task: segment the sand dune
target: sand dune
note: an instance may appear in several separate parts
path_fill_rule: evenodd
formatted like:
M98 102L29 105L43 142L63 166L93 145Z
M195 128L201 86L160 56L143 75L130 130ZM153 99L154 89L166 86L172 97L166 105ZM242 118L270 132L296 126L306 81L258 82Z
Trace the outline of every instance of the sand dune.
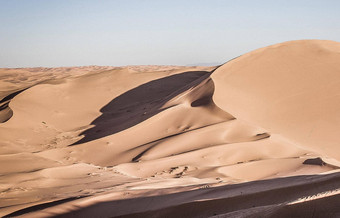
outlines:
M336 42L313 40L287 42L253 51L218 67L138 66L118 67L97 67L10 69L1 69L0 138L0 216L44 217L48 216L109 217L115 216L152 217L176 216L195 217L219 216L236 217L260 216L265 217L286 217L293 214L335 217L339 214L339 170L340 164L339 147L340 139L337 134L340 124L339 116L340 44ZM308 208L312 205L317 211L311 212Z
M218 106L238 117L261 126L272 132L277 132L303 146L307 146L330 157L340 159L339 146L339 135L337 130L340 126L340 103L339 99L340 87L340 64L340 43L328 41L305 40L307 41L294 41L275 45L254 51L224 65L215 72L212 77L216 86L214 101ZM253 110L247 110L250 106Z

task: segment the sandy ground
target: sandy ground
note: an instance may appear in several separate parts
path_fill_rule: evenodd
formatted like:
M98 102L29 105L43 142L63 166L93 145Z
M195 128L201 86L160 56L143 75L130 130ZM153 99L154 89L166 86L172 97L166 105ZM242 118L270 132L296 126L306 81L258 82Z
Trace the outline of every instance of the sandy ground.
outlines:
M340 127L340 43L330 41L304 40L283 43L256 50L216 67L145 66L107 67L92 66L82 67L0 69L0 196L0 216L45 217L57 216L70 217L264 217L340 217L340 138L338 134Z

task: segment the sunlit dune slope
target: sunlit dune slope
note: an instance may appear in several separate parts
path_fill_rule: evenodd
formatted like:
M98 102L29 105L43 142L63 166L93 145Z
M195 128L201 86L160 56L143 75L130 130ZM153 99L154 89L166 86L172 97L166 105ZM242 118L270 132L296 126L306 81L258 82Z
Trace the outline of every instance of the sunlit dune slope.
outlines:
M227 63L216 70L212 76L215 86L214 102L221 108L229 112L238 118L258 125L273 133L277 133L293 141L302 147L310 148L330 157L340 160L340 139L339 135L340 121L340 43L331 41L313 40L301 40L282 43L253 51Z

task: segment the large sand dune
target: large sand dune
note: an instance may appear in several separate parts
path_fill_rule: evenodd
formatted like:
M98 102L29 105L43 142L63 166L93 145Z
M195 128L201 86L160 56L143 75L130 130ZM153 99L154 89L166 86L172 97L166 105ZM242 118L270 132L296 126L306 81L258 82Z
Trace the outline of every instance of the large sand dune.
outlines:
M118 67L103 67L0 69L0 165L0 216L44 217L49 216L107 217L118 216L155 217L203 217L220 215L230 217L286 217L295 214L302 216L340 216L339 204L340 182L340 138L338 132L340 128L340 44L334 41L304 40L284 43L253 51L217 67L140 66Z

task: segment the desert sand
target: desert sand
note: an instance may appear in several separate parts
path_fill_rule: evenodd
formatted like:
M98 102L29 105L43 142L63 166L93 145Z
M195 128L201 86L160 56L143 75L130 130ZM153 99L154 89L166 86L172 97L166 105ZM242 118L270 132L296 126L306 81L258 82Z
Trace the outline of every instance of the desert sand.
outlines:
M253 51L215 67L148 66L104 67L98 66L80 67L0 69L0 196L0 216L41 217L235 217L340 217L340 43L320 40L301 40L281 43Z

